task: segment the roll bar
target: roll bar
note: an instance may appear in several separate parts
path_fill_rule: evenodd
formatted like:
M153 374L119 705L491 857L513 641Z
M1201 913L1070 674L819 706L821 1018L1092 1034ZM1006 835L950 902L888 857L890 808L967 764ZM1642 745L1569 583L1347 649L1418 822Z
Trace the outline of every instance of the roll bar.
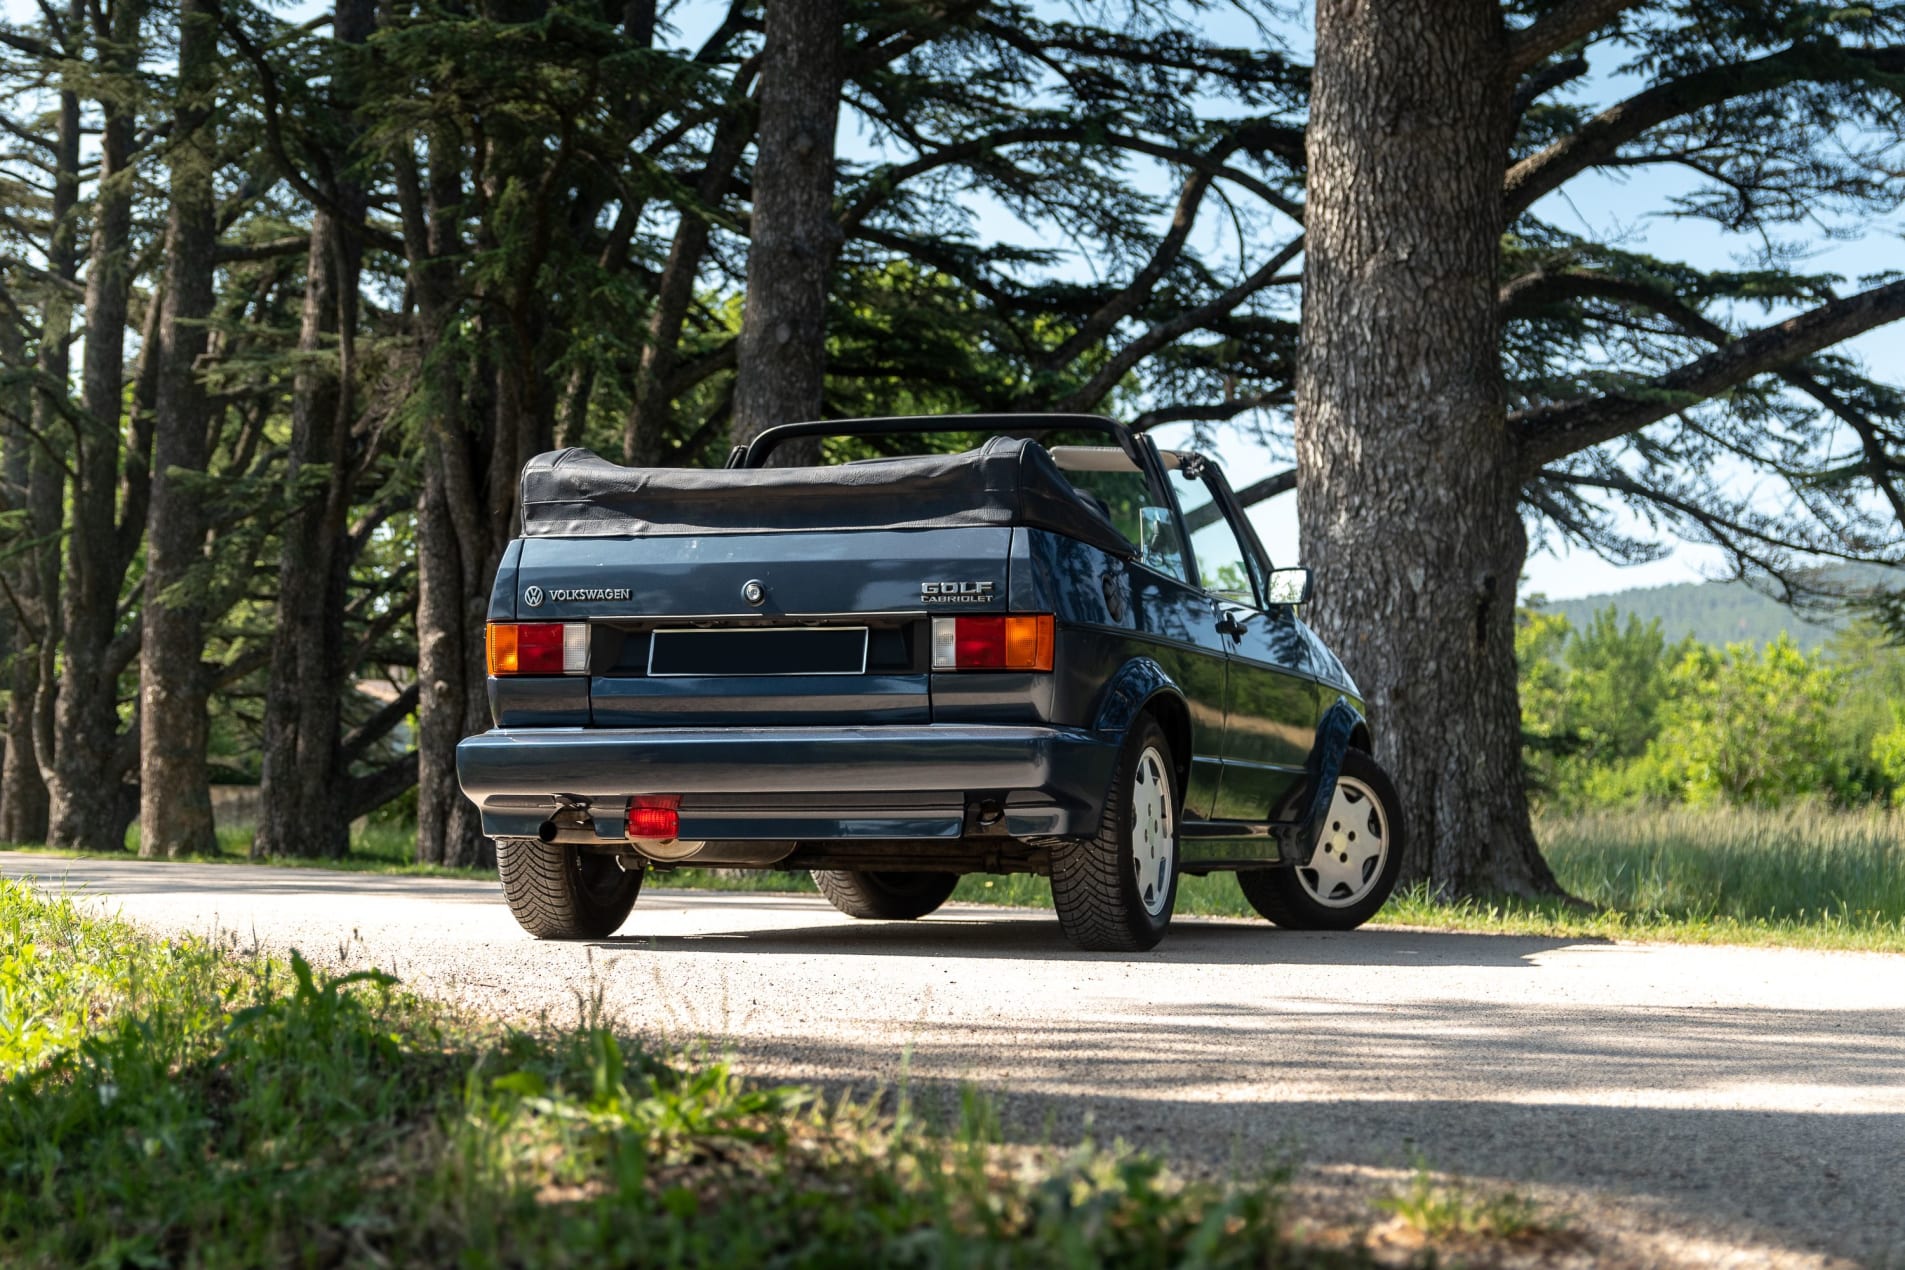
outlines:
M1154 462L1145 456L1149 448L1129 427L1102 416L1083 414L1040 414L1030 413L920 416L794 422L769 428L757 435L749 445L735 447L725 465L729 468L761 468L779 445L798 438L820 436L859 436L941 432L994 432L1012 435L1059 431L1095 431L1111 436L1141 470L1153 470Z

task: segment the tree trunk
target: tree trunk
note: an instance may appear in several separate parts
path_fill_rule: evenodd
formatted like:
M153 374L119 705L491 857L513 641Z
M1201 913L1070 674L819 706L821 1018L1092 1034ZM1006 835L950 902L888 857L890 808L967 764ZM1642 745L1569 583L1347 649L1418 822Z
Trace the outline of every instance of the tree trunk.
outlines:
M841 234L833 212L835 143L842 78L842 0L778 0L767 7L746 294L739 348L732 437L740 445L773 425L822 416L827 285Z
M461 790L455 774L455 748L460 739L489 727L484 639L489 580L500 561L501 546L472 558L468 550L482 541L458 530L459 513L477 508L464 455L453 452L467 440L461 437L440 441L426 460L426 485L418 509L419 602L417 615L419 672L418 860L455 867L494 868L494 844L481 833L480 815Z
M100 143L100 166L85 296L86 325L80 403L88 424L79 428L71 454L72 482L63 600L61 664L53 724L54 749L46 776L50 800L48 843L96 851L119 851L137 803L123 778L117 697L120 664L113 649L123 572L119 562L117 503L120 476L125 334L131 278L129 251L133 190L130 167L136 119L131 106L115 99L107 105ZM127 74L136 60L135 44L140 14L132 0L120 0L111 10L110 40L102 59L117 74Z
M263 724L259 823L251 852L256 856L341 857L348 849L352 808L346 794L349 765L343 754L342 703L353 667L346 663L344 628L352 553L350 510L358 463L352 442L355 414L352 359L362 260L361 222L367 201L361 183L342 176L331 191L336 213L320 207L313 216L292 408L292 437L285 485L295 507L286 522L277 578L277 613ZM333 25L336 40L360 45L372 32L376 12L369 0L339 0ZM333 78L334 108L347 115L355 106L354 78L345 66ZM332 155L332 169L348 174L355 156L346 149ZM337 367L322 364L325 343L336 336Z
M0 616L9 691L4 756L0 756L0 842L38 842L44 836L45 792L37 772L33 743L33 708L38 685L37 637L40 626L29 599L20 593L17 584L34 573L30 554L21 565L7 568L7 600ZM6 507L17 508L29 502L34 441L20 422L31 418L33 390L23 378L0 388L0 477L4 480ZM27 334L13 312L0 316L0 366L17 369L26 363ZM9 553L20 550L23 544L9 542ZM30 525L23 536L31 538Z
M213 310L217 223L213 191L214 139L207 126L217 75L217 0L182 0L178 54L178 104L174 114L171 155L171 202L166 241L166 281L160 322L151 491L148 509L140 700L140 856L155 857L216 851L207 765L209 680L203 661L205 576L206 527L200 492L208 459L209 399L195 369L209 342L206 322Z
M16 616L25 638L16 649L9 677L10 693L4 763L0 765L0 842L41 842L47 837L49 800L41 770L44 753L41 746L42 708L51 711L51 667L59 617L59 541L63 517L64 475L57 458L29 437L17 434L8 441L8 479L25 510L27 543L7 563L8 584L21 609ZM46 257L48 272L62 284L77 278L80 112L77 92L61 91L53 155L54 183ZM47 385L68 383L73 305L63 285L47 288L38 340L37 369L40 385L32 394L29 410L32 433L43 438L55 435L62 401ZM83 0L74 0L68 11L75 31L83 20Z
M1506 424L1496 314L1498 231L1509 125L1502 21L1497 0L1321 0L1308 141L1305 268L1296 426L1299 508L1307 559L1319 574L1312 620L1342 656L1366 695L1379 758L1397 780L1412 839L1405 877L1428 880L1440 894L1553 893L1557 886L1534 841L1522 784L1513 636L1515 592L1527 545L1518 507L1518 477Z
M494 867L494 846L481 832L479 815L461 792L455 773L455 745L465 736L489 726L484 640L489 585L514 525L514 466L520 438L495 435L496 414L488 401L465 395L455 383L438 383L425 440L424 487L417 509L418 609L418 860L467 867ZM453 303L453 280L444 263L462 249L455 214L463 200L460 151L444 136L429 141L429 183L427 194L408 154L395 156L411 284L416 298L419 335L426 363L458 312ZM468 378L471 384L494 380L479 371Z
M624 431L624 462L637 466L659 465L674 413L668 383L675 369L679 342L711 234L711 224L700 208L683 207L656 292ZM741 157L750 130L740 116L724 119L715 136L696 196L705 206L717 203L730 185L734 168Z

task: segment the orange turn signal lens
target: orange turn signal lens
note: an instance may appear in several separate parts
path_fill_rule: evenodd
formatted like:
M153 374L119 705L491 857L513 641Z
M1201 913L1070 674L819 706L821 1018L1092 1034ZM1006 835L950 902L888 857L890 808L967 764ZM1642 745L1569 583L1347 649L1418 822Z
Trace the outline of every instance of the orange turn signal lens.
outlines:
M1049 671L1053 669L1054 619L1053 615L1013 616L1005 618L1005 664L1007 669Z
M487 670L491 676L518 674L519 664L517 625L510 623L490 623L487 628L486 649Z

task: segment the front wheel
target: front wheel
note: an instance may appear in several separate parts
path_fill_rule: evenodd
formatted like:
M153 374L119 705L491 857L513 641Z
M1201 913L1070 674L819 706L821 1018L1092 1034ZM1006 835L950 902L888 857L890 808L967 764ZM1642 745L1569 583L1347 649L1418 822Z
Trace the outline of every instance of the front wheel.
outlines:
M958 882L958 875L949 873L890 871L812 870L812 876L821 893L839 911L853 918L881 920L913 920L927 915L939 908L951 895Z
M1170 924L1178 887L1178 800L1170 744L1156 721L1147 715L1134 724L1126 739L1103 813L1099 832L1094 838L1068 841L1051 849L1051 883L1054 905L1066 936L1079 948L1091 951L1135 951L1155 947Z
M1345 753L1335 793L1310 863L1304 867L1244 871L1237 875L1244 896L1257 912L1280 927L1296 930L1351 930L1364 924L1380 910L1396 886L1405 843L1396 792L1386 773L1371 756L1357 749Z
M624 923L642 887L641 869L625 870L613 856L583 852L571 845L544 843L537 839L503 838L497 840L497 858L504 895L513 915L527 932L538 938L556 940L601 939L613 934Z

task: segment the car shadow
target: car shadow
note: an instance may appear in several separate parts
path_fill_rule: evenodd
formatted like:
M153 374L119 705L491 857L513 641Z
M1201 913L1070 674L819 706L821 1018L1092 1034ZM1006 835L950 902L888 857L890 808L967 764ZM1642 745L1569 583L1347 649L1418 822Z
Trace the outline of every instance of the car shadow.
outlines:
M1536 956L1558 949L1613 945L1607 939L1375 929L1346 932L1294 932L1259 923L1178 918L1157 948L1142 952L1085 952L1072 947L1050 914L1025 913L991 916L967 906L915 922L848 922L824 927L731 929L692 934L643 934L640 906L620 934L593 944L604 950L705 954L953 958L971 960L1003 959L1160 965L1279 965L1529 967ZM811 905L779 904L776 908L811 911Z

